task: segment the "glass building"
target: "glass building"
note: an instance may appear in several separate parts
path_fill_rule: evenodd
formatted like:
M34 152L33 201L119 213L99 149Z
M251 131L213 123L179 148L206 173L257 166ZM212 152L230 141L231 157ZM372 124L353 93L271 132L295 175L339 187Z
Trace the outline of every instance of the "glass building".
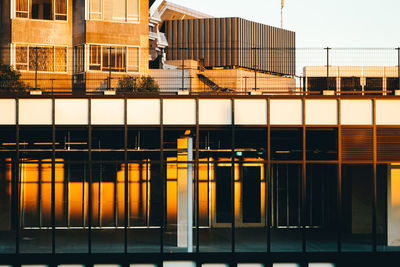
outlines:
M37 97L0 99L0 264L17 266L44 264L50 266L68 264L120 266L274 266L375 266L381 261L395 259L400 249L400 216L398 212L400 193L400 101L394 96L359 97L349 96L216 96L102 97L57 97L49 98Z

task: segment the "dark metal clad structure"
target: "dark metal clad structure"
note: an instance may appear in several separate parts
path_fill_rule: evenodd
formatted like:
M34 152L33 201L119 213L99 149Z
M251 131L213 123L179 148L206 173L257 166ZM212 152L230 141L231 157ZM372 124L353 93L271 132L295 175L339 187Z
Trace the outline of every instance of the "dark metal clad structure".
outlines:
M280 74L289 75L295 75L295 32L290 31L254 22L240 18L208 18L206 19L174 20L165 21L165 29L169 44L167 55L167 60L176 60L189 59L203 61L205 67L240 67Z

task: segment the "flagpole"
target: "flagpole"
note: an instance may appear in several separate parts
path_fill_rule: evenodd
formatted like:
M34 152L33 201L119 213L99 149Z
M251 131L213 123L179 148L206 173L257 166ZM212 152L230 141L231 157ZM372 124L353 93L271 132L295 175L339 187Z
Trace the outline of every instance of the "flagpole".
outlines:
M281 0L281 27L283 30L283 12L284 4L284 0Z

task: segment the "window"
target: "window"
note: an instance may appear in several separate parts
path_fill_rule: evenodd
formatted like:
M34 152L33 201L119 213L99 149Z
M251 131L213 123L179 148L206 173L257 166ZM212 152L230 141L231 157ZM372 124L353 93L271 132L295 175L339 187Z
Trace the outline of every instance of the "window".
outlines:
M19 70L28 70L28 60L27 62L28 54L28 48L25 46L16 46L15 50L16 64L16 69Z
M130 20L134 20L139 21L139 16L140 4L140 0L127 0L127 19Z
M41 46L19 45L15 45L15 65L16 69L21 70L30 71L53 72L67 72L67 48L62 46Z
M53 48L51 47L41 47L35 46L37 47L30 47L29 50L29 70L33 70L34 72L36 69L39 71L53 72Z
M103 71L107 72L111 70L113 72L139 72L139 47L134 47L98 45L90 45L89 50L89 70L94 70Z
M32 0L31 3L31 18L33 19L50 20L54 19L52 17L52 0Z
M101 46L97 45L90 45L89 68L91 70L100 70L101 68Z
M103 47L103 66L102 70L105 71L110 71L121 72L125 72L126 70L126 51L125 47Z
M342 77L341 80L341 91L361 91L360 77Z
M310 91L319 91L326 90L327 88L327 77L308 77L307 80L308 80L307 85L307 90ZM330 90L336 90L336 77L329 77L328 79L329 85L328 83L329 89Z
M74 61L75 63L74 68L74 72L76 73L83 72L84 70L84 51L83 46L75 46L74 49Z
M387 78L387 90L399 90L400 88L399 78Z
M68 0L55 0L55 19L58 20L67 20L67 5L66 1Z
M90 19L101 19L102 17L102 0L90 0Z
M16 16L18 18L28 18L28 13L30 19L51 20L67 20L67 0L30 0L32 1L26 0L15 0Z
M135 47L128 47L128 72L138 72L139 70L139 48Z
M99 19L121 21L139 21L140 0L90 0L89 6L90 10L89 11L90 19Z
M382 91L383 85L383 78L377 77L368 77L367 76L366 81L365 91Z
M16 0L16 17L24 18L28 18L28 0Z
M55 59L54 61L55 67L55 71L58 72L66 72L67 70L66 61L67 52L65 47L55 47L54 51L55 55Z

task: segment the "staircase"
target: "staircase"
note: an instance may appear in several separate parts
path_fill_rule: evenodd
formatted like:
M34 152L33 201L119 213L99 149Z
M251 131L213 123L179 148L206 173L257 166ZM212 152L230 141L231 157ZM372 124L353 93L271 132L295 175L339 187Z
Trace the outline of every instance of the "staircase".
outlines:
M223 88L218 85L211 80L209 78L202 74L197 74L198 79L202 82L212 90L216 92L220 92L233 91L233 89L227 88Z

